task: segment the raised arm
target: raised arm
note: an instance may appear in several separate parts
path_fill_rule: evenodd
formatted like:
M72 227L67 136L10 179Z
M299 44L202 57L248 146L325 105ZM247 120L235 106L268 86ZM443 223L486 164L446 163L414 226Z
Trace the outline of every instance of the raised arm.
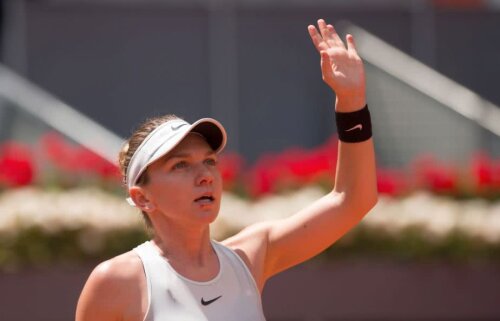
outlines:
M343 124L353 124L346 127L338 126L340 136L351 142L339 141L335 185L331 192L289 218L257 224L248 228L225 243L234 248L245 259L261 289L268 278L277 273L317 255L331 245L357 224L376 203L377 197L375 159L372 139L367 135L368 125L358 114L366 115L365 75L363 63L356 50L352 35L347 35L345 46L332 25L328 25L321 18L318 22L319 31L315 26L308 26L309 34L321 58L321 69L323 80L336 94L335 110L338 119L348 119ZM351 123L357 119L361 119L359 123Z

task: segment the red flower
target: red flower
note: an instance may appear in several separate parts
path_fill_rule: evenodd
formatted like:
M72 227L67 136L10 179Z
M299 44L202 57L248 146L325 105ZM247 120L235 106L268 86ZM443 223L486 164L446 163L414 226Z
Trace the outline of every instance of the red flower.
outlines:
M250 171L248 182L250 186L250 193L255 196L273 192L280 190L299 187L305 184L317 183L321 180L332 180L336 164L337 152L337 137L333 137L322 146L308 151L298 148L294 148L286 150L277 155L265 155L259 159Z
M326 173L333 173L333 162L331 159L332 152L321 149L317 149L309 152L300 150L290 150L282 155L281 160L283 164L292 177L299 183L309 183L314 181L319 177Z
M242 157L236 153L225 153L219 158L218 165L224 184L225 189L230 189L233 187L240 175L243 167L244 162Z
M481 153L476 155L473 159L471 164L471 168L474 180L477 188L482 189L490 187L493 181L493 172L494 170L492 160L485 154Z
M28 185L32 183L35 175L35 171L32 154L28 147L18 143L11 142L5 143L0 147L0 185L5 185L9 187L18 187Z
M80 173L85 174L95 174L102 178L106 179L110 178L112 179L119 178L121 174L117 165L113 164L99 155L92 151L84 147L79 147L75 149L75 154L76 158L74 162L74 166Z
M94 152L84 147L70 144L64 140L62 136L56 133L48 133L42 137L41 142L42 147L45 153L46 158L60 170L74 174L81 174L85 175L94 174L105 179L119 179L120 173L117 165L113 164Z
M278 179L280 175L280 169L277 165L274 157L270 155L265 155L259 159L250 171L247 179L247 183L249 187L251 195L256 196L260 196L267 193L273 192L275 188Z
M455 168L449 165L445 165L437 162L432 156L424 156L417 159L414 164L417 183L418 186L427 189L429 189L434 192L443 193L447 193L455 191L457 189L458 181L458 174Z
M41 144L44 154L48 161L55 165L58 169L67 171L72 172L78 170L78 158L75 154L75 148L67 143L61 135L55 132L51 132L44 135L41 139Z
M473 177L475 187L477 192L481 194L487 192L500 193L500 161L496 161L492 159L487 155L483 153L478 153L473 159L471 163L471 170Z
M395 170L391 170L379 169L377 172L377 182L378 192L382 194L386 194L392 196L396 196L400 195L406 191L408 187L408 184L403 173L400 171Z

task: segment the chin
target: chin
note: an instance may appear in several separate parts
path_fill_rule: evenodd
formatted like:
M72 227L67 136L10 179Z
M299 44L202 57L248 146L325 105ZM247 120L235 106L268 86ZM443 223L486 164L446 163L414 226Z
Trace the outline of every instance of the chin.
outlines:
M210 224L211 223L215 221L218 216L219 210L218 206L217 208L212 208L204 210L198 212L198 216L203 220L207 220L205 221Z

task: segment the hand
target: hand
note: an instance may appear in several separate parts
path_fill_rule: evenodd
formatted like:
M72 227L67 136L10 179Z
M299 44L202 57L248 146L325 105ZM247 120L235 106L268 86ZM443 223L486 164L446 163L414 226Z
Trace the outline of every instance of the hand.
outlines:
M349 34L346 37L347 48L344 44L332 25L326 23L323 19L318 19L319 32L313 24L308 26L309 34L316 48L319 52L321 56L321 68L323 81L327 83L335 92L337 97L336 107L337 111L352 111L363 108L366 103L365 84L365 75L363 63L356 50L353 36Z

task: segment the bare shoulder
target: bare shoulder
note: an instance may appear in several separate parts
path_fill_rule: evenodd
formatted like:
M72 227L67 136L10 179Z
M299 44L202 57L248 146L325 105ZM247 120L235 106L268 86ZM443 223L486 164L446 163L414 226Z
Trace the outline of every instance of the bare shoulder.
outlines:
M76 321L96 320L100 319L113 320L142 320L143 313L147 307L147 289L145 277L141 260L134 252L130 251L101 263L92 271L83 289L78 302L76 317Z
M90 277L95 277L96 279L121 284L121 282L133 281L139 276L143 276L143 270L142 263L138 255L131 251L129 251L99 264L93 271Z
M264 269L267 252L268 238L268 232L272 222L261 222L248 226L235 235L225 240L221 243L236 252L246 264L251 272L261 292L267 279L267 275Z

